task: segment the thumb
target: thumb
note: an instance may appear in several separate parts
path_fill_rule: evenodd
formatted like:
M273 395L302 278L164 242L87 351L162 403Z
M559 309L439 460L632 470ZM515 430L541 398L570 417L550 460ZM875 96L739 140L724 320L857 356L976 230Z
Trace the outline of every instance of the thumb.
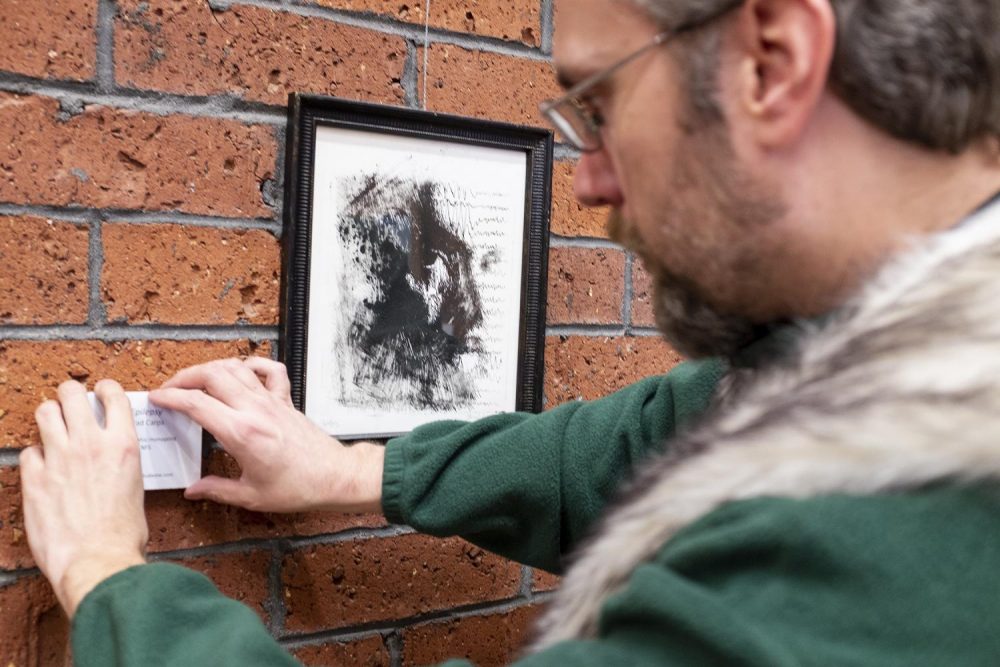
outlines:
M249 487L238 480L211 475L197 481L185 490L184 497L189 500L210 500L217 503L232 505L249 509L251 500Z

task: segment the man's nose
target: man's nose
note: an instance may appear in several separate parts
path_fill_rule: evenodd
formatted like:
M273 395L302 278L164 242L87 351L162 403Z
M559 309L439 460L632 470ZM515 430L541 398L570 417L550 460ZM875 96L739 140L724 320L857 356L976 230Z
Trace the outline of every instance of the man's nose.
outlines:
M615 172L607 152L603 148L596 151L584 153L581 157L576 167L574 179L574 192L578 200L585 206L621 206L624 200Z

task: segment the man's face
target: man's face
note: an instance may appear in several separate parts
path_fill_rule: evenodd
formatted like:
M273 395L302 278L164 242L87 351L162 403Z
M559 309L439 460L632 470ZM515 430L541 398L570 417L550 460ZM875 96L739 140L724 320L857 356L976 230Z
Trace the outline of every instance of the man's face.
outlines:
M583 204L612 206L609 228L612 239L637 252L654 279L656 322L671 342L682 352L694 356L731 353L752 340L773 315L756 311L754 295L766 290L780 253L773 222L784 214L779 197L759 178L752 177L735 156L726 123L699 117L689 102L675 44L651 50L622 69L594 91L592 101L604 119L602 149L582 156L576 175L576 194ZM572 84L604 68L646 44L660 29L627 0L563 0L559 10L553 55L563 83Z

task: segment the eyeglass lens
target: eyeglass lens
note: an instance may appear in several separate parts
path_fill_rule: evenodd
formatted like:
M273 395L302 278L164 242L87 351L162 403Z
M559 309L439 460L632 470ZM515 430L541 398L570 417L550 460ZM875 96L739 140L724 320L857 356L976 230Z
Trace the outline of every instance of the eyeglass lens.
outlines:
M567 100L561 104L547 110L545 114L548 119L570 144L578 150L585 151L595 150L600 147L600 141L599 130L589 118L586 111L581 108L577 100Z

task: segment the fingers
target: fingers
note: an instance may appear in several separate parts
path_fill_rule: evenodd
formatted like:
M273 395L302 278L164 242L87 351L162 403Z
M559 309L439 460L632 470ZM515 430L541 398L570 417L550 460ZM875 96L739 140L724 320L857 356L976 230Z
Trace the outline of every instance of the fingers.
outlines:
M161 407L182 412L192 419L215 436L228 449L240 449L241 445L234 436L236 424L241 420L240 414L228 405L199 390L171 387L152 390L149 395L150 401ZM236 451L229 452L237 456Z
M229 372L249 389L255 391L259 391L263 388L261 382L257 375L240 359L232 358L217 362L223 368Z
M55 451L64 450L68 445L69 440L67 429L60 404L54 400L48 400L39 405L35 412L35 419L40 431L42 443L48 451Z
M19 465L22 481L32 481L36 480L43 470L44 464L44 459L41 448L36 446L31 446L22 450L19 456Z
M264 386L270 392L290 404L290 398L291 386L285 364L262 357L249 357L243 363L256 374L264 378Z
M220 360L187 368L180 371L162 385L162 389L193 389L202 390L231 407L238 408L248 404L248 399L256 393L264 390L255 374L238 360Z
M98 382L95 388L95 393L103 405L105 412L106 430L134 430L134 419L131 405L125 393L120 384L112 380L105 379Z
M23 450L19 456L19 468L21 483L24 528L28 539L29 548L36 563L44 564L43 554L39 550L40 546L37 539L41 518L39 514L39 494L44 494L43 486L44 474L44 459L41 448L32 446Z
M57 392L64 420L68 431L84 433L98 429L97 421L87 397L85 387L76 381L66 381L59 385Z
M217 503L226 504L249 508L251 498L249 488L237 480L216 476L207 476L197 481L184 492L185 498L189 500L210 500Z

